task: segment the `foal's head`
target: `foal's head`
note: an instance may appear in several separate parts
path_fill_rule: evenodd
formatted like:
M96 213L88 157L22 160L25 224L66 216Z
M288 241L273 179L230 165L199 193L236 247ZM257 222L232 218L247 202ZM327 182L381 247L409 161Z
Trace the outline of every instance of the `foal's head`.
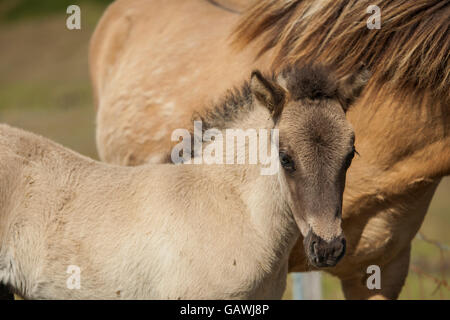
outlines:
M326 67L318 66L308 66L300 68L289 68L282 71L278 77L268 78L263 76L257 71L253 72L250 86L255 102L268 108L272 115L275 127L279 129L279 156L282 169L281 173L287 182L291 201L291 210L298 226L304 237L304 245L308 259L313 266L322 267L334 266L345 254L345 240L341 228L342 202L346 173L355 154L353 127L346 121L345 113L353 101L360 93L368 79L368 72L363 68L347 78L337 81Z

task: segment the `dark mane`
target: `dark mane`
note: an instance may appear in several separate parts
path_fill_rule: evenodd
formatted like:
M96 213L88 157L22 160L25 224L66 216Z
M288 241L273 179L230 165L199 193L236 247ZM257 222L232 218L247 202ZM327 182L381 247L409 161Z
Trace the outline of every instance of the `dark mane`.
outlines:
M411 1L407 0L375 0L370 2L357 0L328 1L302 0L283 1L273 0L262 0L255 3L242 18L234 33L234 44L241 48L258 38L262 44L260 54L274 48L274 67L279 68L286 64L293 64L298 61L307 62L317 61L335 67L338 76L343 76L361 62L365 64L373 74L373 79L379 83L390 82L393 87L398 89L409 88L422 97L425 89L444 103L449 100L450 68L449 64L450 46L450 0ZM370 15L366 12L368 5L377 5L381 10L381 29L368 30L366 22Z
M244 114L251 112L253 109L253 105L252 96L249 83L247 81L239 88L234 88L228 91L222 99L216 104L212 108L208 108L204 113L194 113L192 119L198 121L202 121L203 131L213 128L222 129L226 128L228 123L237 119Z
M287 66L279 73L286 82L286 88L290 94L290 98L295 101L307 98L312 100L321 99L339 99L337 81L331 69L319 64L309 64L301 66ZM249 113L253 110L253 99L249 82L247 81L239 88L230 89L221 100L211 108L206 109L204 113L195 113L192 119L202 121L203 131L213 128L222 129L226 128L229 123ZM265 79L270 79L275 83L278 77L273 73L272 75L265 75Z

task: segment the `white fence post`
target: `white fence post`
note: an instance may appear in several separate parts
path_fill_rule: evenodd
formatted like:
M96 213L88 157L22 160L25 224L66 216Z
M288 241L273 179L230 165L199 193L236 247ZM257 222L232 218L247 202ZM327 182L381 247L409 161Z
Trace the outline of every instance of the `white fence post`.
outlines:
M293 284L292 288L293 294L293 300L322 300L322 293L321 276L320 272L309 272L307 273L293 273L292 278Z

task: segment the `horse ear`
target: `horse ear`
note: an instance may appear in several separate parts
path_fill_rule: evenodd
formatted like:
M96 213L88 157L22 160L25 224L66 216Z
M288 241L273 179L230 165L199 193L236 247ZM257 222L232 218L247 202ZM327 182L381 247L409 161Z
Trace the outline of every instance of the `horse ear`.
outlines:
M344 111L347 111L349 108L360 95L369 80L371 75L369 71L364 64L360 64L357 71L345 77L339 81L338 86L338 98L342 105Z
M275 123L276 123L281 113L284 106L286 94L284 89L277 84L267 79L262 75L260 71L257 70L252 73L250 85L251 91L255 99L264 106L268 108L273 118Z

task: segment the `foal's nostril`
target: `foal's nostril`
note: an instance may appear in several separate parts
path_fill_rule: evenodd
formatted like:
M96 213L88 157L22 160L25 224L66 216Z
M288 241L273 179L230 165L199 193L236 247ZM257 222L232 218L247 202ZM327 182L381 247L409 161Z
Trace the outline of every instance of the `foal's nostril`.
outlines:
M315 255L319 254L318 253L318 245L316 241L313 241L311 245L312 249L312 253Z
M346 240L343 238L341 238L340 242L338 239L337 245L333 253L333 257L338 258L342 257L345 253L346 247Z

